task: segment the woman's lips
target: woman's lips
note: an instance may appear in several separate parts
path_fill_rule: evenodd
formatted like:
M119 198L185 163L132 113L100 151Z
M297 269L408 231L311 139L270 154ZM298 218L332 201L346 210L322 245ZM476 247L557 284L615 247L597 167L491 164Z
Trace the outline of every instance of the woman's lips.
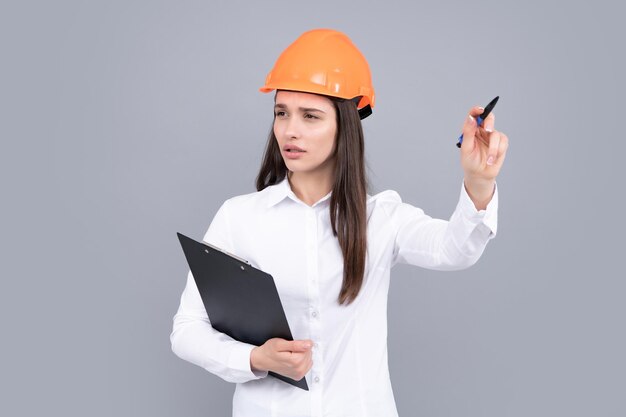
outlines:
M286 157L290 159L297 159L303 156L306 152L304 151L297 151L289 150L283 152Z

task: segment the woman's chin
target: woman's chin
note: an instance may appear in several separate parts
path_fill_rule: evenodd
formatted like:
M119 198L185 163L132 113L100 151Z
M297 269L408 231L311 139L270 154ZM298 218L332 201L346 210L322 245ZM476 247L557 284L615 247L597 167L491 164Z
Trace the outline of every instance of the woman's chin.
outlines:
M300 162L292 160L284 159L285 164L288 169L293 172L303 171L307 168Z

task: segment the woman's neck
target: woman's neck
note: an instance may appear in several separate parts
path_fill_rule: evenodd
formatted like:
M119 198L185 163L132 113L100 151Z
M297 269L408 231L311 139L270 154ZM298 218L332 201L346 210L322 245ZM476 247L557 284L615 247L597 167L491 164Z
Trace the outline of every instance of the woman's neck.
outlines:
M328 194L332 190L334 178L327 172L311 173L294 172L288 171L288 178L291 188L294 193L301 201L310 206L311 206Z

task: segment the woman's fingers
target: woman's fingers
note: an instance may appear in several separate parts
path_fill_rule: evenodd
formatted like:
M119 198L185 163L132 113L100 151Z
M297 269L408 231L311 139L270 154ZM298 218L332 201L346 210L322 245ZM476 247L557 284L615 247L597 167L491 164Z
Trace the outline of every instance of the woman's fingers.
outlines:
M508 146L508 138L504 133L500 132L495 129L495 114L491 113L483 120L479 120L479 116L485 111L482 107L476 106L471 108L463 124L463 141L461 147L461 161L464 169L473 175L496 176L504 160ZM478 121L482 122L480 126L476 126Z
M493 165L498 158L501 136L499 132L495 131L495 113L491 112L482 122L480 126L477 126L479 116L484 112L484 108L477 106L473 106L470 110L463 127L463 141L461 149L464 153L472 152L476 145L475 141L479 142L478 146L483 146L488 148L487 153L487 165Z
M495 115L493 112L489 114L485 120L480 119L482 122L480 126L477 125L479 116L484 112L484 108L479 106L473 106L468 113L469 117L465 121L463 127L463 143L467 140L468 135L470 139L470 144L465 148L471 150L475 147L471 137L475 137L478 130L481 134L483 130L490 133L494 130L495 124Z
M289 372L291 373L293 379L298 380L302 379L311 368L313 363L312 358L312 352L310 348L305 352L292 352L292 356L288 358L287 366L290 368Z
M310 340L300 340L290 341L283 339L277 338L275 339L276 347L277 352L286 352L284 351L293 352L305 352L313 346L313 342Z
M483 127L486 131L490 132L494 130L495 126L495 113L491 112L485 119L482 119L481 127ZM469 115L470 113L474 118L478 118L484 112L484 108L479 106L475 106L470 109Z
M484 119L482 126L485 131L489 132L493 132L495 128L495 115L493 112L488 115L486 119Z
M291 341L280 338L272 338L267 341L261 346L263 354L267 358L266 362L269 363L267 369L289 377L296 380L301 380L312 367L312 353L313 341L309 339Z
M466 116L463 126L462 130L463 136L463 140L461 146L461 153L466 154L470 153L474 148L474 144L475 136L477 128L476 121L475 117L472 116L471 111L470 114Z
M475 118L479 116L484 112L484 108L479 106L475 106L471 108L469 114L473 116Z
M501 138L501 134L497 131L492 131L489 136L489 147L487 157L487 165L493 165L498 157L499 149Z
M498 155L497 157L499 161L506 153L508 149L509 143L508 137L503 133L500 132L500 145L498 151Z

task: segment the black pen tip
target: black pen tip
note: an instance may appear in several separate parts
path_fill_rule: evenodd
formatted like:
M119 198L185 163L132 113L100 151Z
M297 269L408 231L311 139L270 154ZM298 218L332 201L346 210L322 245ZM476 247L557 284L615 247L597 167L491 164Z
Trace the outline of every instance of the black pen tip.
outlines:
M483 112L481 115L481 118L484 119L489 115L495 106L499 99L499 96L496 96L492 101L488 103Z

